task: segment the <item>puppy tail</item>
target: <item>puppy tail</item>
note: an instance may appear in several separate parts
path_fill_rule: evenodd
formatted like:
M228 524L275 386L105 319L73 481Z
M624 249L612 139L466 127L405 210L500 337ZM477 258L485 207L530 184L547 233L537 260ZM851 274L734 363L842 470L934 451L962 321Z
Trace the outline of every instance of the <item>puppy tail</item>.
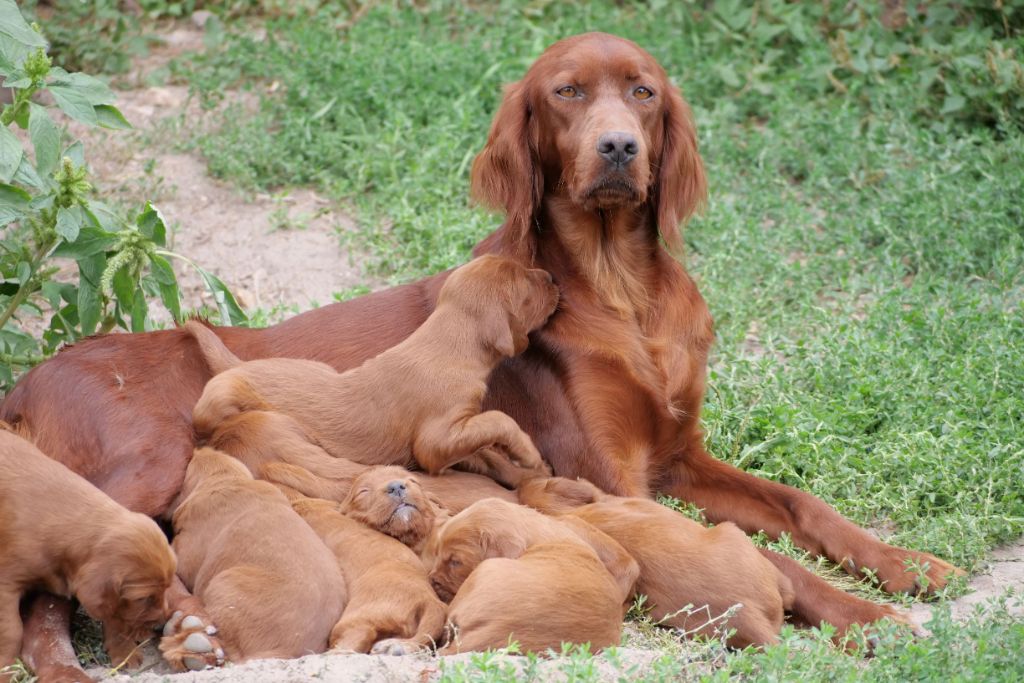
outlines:
M198 320L190 320L185 323L184 328L196 341L203 356L212 374L216 375L241 364L241 360L227 348L217 335L209 327Z

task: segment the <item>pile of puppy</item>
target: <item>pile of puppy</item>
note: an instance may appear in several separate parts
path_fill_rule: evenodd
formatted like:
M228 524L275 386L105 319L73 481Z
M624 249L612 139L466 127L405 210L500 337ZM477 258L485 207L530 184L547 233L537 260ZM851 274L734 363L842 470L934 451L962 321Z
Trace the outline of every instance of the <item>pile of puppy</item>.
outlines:
M456 270L442 288L435 312L405 342L342 374L316 361L272 359L243 362L230 352L211 329L196 320L186 323L213 375L192 413L199 442L175 505L172 545L153 521L122 507L8 429L0 433L0 668L20 653L22 629L18 608L22 595L33 588L76 597L89 614L103 622L105 644L114 662L133 661L139 642L162 626L161 653L178 670L258 658L290 658L323 651L404 654L437 647L440 654L504 647L515 640L523 651L542 652L566 642L589 643L594 650L619 643L625 609L643 594L654 621L692 633L728 632L731 646L773 643L794 589L736 526L727 523L708 529L650 500L608 496L586 481L553 478L530 439L506 413L482 410L487 377L502 360L525 351L529 332L542 326L557 306L558 292L547 273L497 256L483 256Z

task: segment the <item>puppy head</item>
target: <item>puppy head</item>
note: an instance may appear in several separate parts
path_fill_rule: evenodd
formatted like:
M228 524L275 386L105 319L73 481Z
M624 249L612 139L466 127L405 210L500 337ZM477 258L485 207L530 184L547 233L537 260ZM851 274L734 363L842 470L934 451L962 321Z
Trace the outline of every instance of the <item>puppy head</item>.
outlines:
M456 307L468 313L476 322L474 327L485 347L493 349L501 356L514 356L525 350L528 344L528 334L543 325L555 310L558 302L558 288L553 284L550 274L541 269L529 268L510 258L489 254L477 258L452 272L439 294L438 307L447 306Z
M195 450L187 468L181 494L182 499L191 493L196 487L205 482L232 480L252 480L253 476L246 466L232 456L213 448L203 447Z
M347 497L342 502L340 508L343 513L373 529L393 537L409 547L418 546L433 528L438 511L413 474L401 467L386 466L367 469L355 479Z
M441 600L450 601L470 573L484 560L494 557L517 558L531 545L541 542L582 542L570 529L532 509L494 498L489 498L477 502L451 518L430 536L421 555L421 559L428 570L431 583Z
M166 621L167 607L165 593L171 584L176 570L176 559L163 533L151 519L136 513L127 513L125 523L110 530L93 548L88 560L82 564L71 578L71 589L90 616L124 633L140 638Z
M520 503L548 514L553 514L567 512L573 509L596 502L606 495L595 486L585 479L569 479L560 477L530 479L520 483L517 492Z

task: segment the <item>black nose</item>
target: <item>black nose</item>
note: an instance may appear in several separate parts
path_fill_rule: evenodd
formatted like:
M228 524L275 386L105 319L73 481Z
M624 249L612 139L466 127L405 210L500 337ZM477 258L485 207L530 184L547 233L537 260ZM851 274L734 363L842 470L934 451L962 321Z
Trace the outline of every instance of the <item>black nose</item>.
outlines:
M636 139L633 135L621 132L604 133L599 139L597 147L598 153L606 160L618 166L624 166L631 162L637 154L639 149Z
M401 499L405 497L406 489L404 482L395 480L389 483L386 488L386 491L389 496Z

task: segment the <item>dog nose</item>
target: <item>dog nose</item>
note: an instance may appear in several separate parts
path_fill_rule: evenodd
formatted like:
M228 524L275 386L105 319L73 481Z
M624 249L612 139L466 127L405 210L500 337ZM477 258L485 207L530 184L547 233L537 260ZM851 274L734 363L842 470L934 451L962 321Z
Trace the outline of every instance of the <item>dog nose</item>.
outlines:
M389 496L397 498L405 498L406 488L404 482L396 480L387 484L386 491Z
M618 166L624 166L631 162L637 154L639 149L636 139L633 135L622 132L610 132L602 135L599 139L597 147L598 153L606 160Z

